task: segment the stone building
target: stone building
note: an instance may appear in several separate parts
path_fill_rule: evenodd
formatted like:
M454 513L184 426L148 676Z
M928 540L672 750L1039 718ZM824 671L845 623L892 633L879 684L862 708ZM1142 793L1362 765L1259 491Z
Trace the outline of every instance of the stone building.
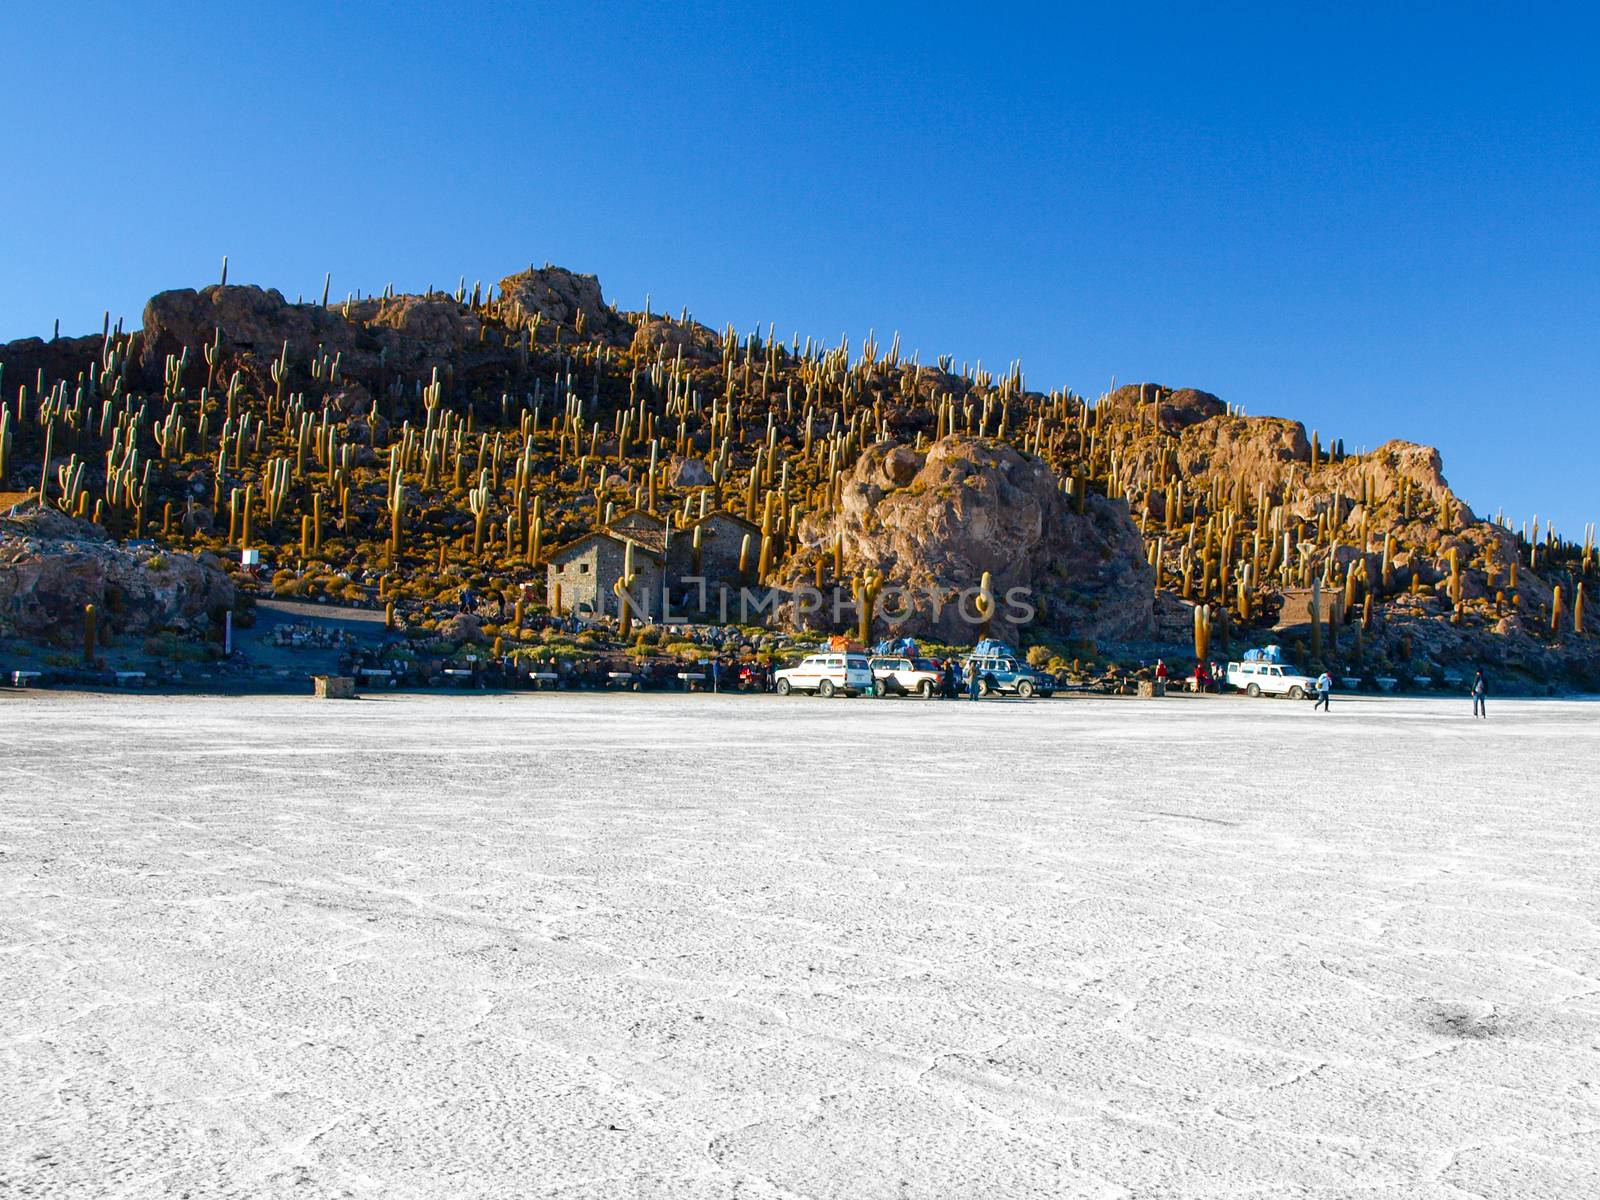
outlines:
M663 519L637 507L614 517L608 525L551 551L547 566L547 601L555 611L559 583L559 612L586 617L618 613L619 602L613 588L622 573L627 543L634 544L636 620L663 620L664 606L670 606L672 616L692 620L709 619L723 611L719 592L728 591L730 611L737 611L737 595L741 586L753 586L761 538L759 526L727 510L713 511L684 529L671 529ZM739 571L740 553L746 537L750 538L746 573ZM697 555L694 544L697 528L700 544Z
M596 530L550 552L547 568L547 602L553 611L587 617L618 613L620 601L613 588L623 573L627 545L630 539L605 530ZM663 571L663 556L634 540L633 566L636 579L630 591L636 604L636 619L653 620L660 618Z

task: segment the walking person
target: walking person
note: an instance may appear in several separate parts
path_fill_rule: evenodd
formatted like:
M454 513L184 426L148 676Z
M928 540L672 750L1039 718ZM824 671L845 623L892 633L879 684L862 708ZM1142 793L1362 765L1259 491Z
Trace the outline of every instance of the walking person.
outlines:
M1313 707L1314 711L1320 707L1326 712L1331 710L1330 704L1332 687L1332 678L1325 669L1316 680L1317 699Z
M1473 715L1475 719L1481 717L1486 720L1486 698L1487 688L1486 679L1483 671L1480 667L1476 672L1471 691L1473 703Z
M975 662L969 661L965 666L967 677L969 700L976 702L980 696L980 689L979 672Z

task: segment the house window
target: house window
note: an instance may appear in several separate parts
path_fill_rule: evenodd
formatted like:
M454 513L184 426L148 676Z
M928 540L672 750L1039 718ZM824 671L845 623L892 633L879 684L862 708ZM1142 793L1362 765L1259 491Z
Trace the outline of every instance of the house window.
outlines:
M590 564L586 562L578 565L579 573L585 574L590 572Z

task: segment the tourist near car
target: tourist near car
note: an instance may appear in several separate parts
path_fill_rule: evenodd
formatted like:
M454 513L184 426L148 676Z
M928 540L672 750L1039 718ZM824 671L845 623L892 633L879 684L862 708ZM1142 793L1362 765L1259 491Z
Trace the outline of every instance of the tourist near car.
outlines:
M858 653L833 652L809 655L795 666L775 672L776 690L781 695L788 695L792 692L810 692L825 698L840 694L855 696L871 690L874 685L873 671L866 656Z
M869 660L878 694L882 696L903 696L916 695L925 699L932 699L942 687L941 670L929 660L899 656L875 656Z
M1226 684L1254 698L1263 695L1284 696L1298 701L1316 693L1316 681L1291 664L1268 661L1234 661L1227 664Z
M1037 695L1047 698L1053 694L1056 684L1054 677L1045 672L1034 669L1012 655L974 655L968 657L963 664L964 677L970 679L976 677L979 695L1010 694L1025 698Z

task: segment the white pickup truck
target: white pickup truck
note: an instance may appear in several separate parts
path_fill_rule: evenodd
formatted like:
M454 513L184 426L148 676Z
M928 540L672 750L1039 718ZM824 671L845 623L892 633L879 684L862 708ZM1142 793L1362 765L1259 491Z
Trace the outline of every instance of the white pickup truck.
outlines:
M1253 697L1264 695L1279 695L1299 700L1315 694L1315 680L1288 664L1262 661L1252 662L1228 662L1226 672L1226 681L1228 685Z

